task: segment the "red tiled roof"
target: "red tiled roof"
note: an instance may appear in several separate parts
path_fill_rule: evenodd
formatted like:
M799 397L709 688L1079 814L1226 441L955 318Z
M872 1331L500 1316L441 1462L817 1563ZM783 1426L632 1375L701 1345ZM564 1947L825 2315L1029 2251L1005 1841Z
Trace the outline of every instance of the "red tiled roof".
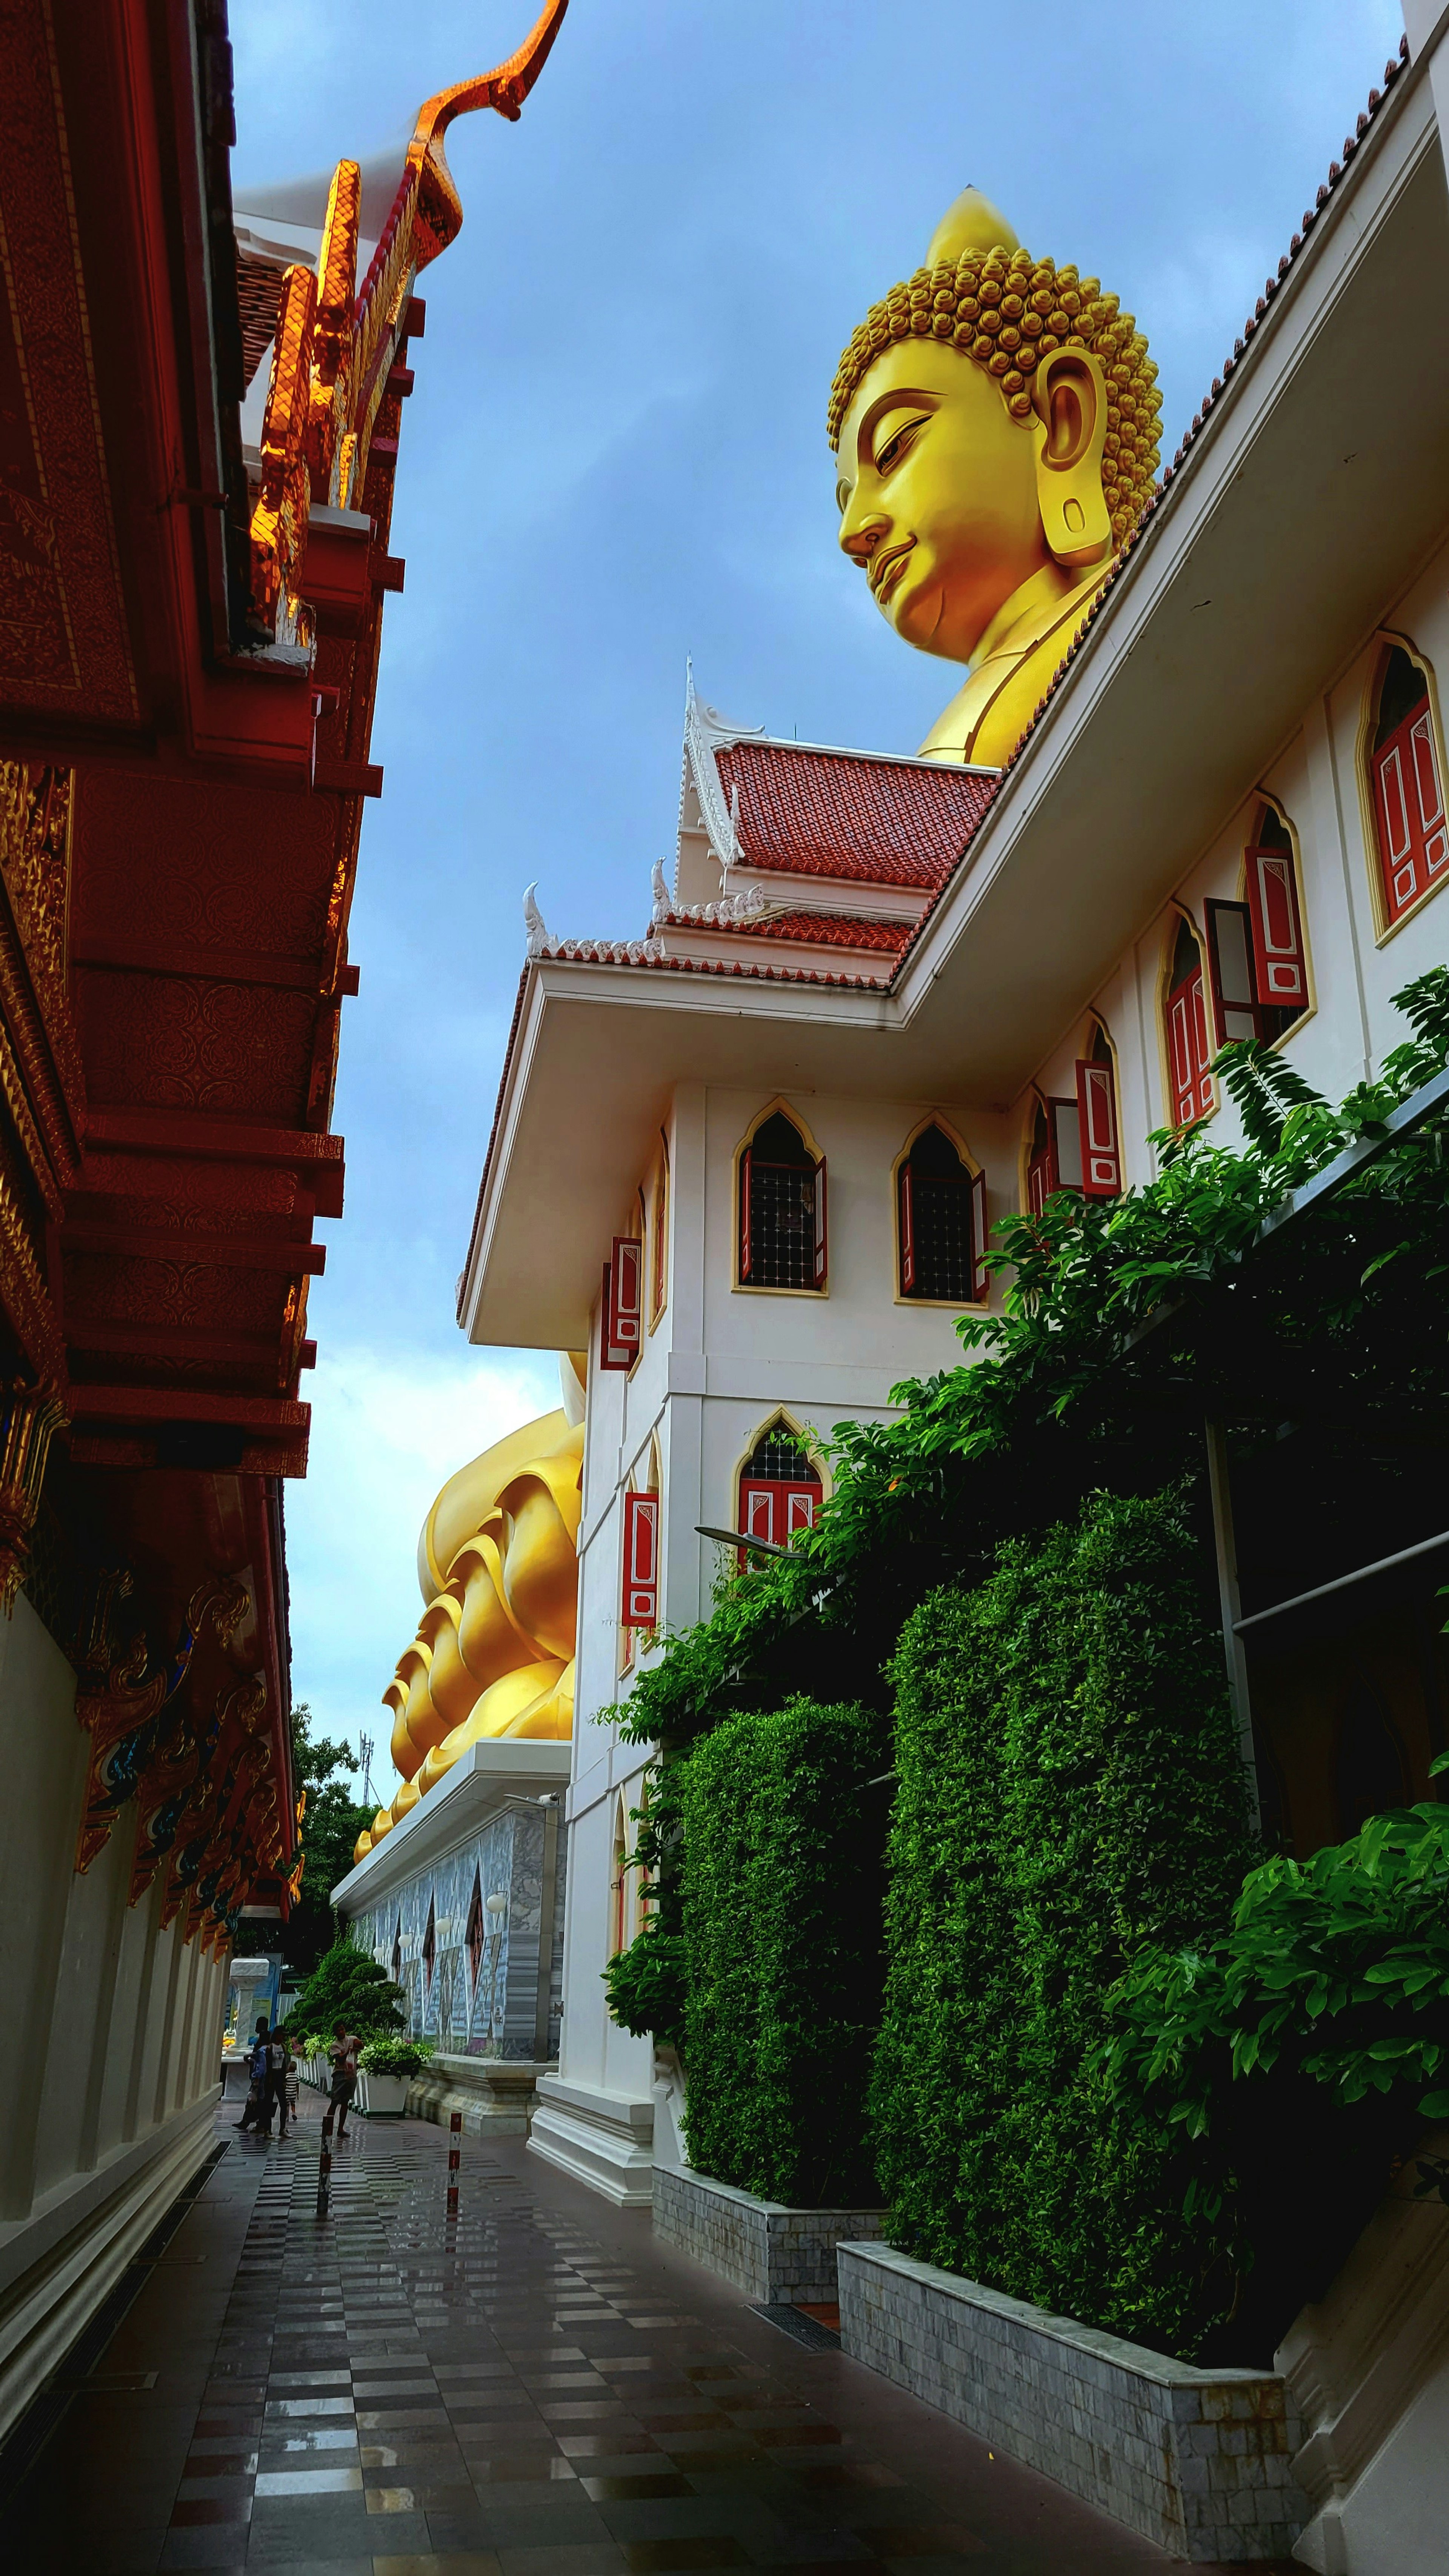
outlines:
M752 937L776 939L855 950L870 950L894 956L904 947L912 925L909 921L883 922L853 916L796 910L742 920L730 926L735 932Z
M741 741L717 748L715 760L726 798L738 792L738 826L746 867L935 890L943 884L988 800L994 780L950 763L897 762L777 743Z

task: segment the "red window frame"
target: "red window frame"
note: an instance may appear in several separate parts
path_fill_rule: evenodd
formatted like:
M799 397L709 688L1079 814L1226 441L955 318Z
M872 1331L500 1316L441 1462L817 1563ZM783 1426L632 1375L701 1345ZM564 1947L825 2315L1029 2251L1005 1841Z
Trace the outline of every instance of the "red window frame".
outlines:
M989 1278L986 1267L989 1244L989 1223L985 1177L983 1173L962 1173L962 1184L970 1193L970 1302L985 1302L989 1295ZM902 1295L911 1295L917 1286L914 1211L914 1179L909 1159L900 1166L900 1276ZM955 1300L942 1300L933 1302L951 1303Z
M1305 946L1295 864L1291 847L1250 846L1246 853L1247 892L1252 934L1252 959L1258 1003L1263 1007L1299 1013L1308 1007L1309 997Z
M657 1492L630 1490L624 1495L623 1560L621 1599L621 1623L624 1627L651 1630L658 1626L659 1566L659 1498Z
M1209 1113L1214 1104L1203 968L1200 952L1195 966L1169 992L1164 1013L1172 1091L1173 1125L1183 1129Z
M746 1146L739 1162L739 1285L773 1287L773 1283L758 1283L751 1278L753 1255L751 1224L752 1181L754 1166L753 1146ZM809 1289L774 1293L823 1293L828 1281L827 1182L825 1156L814 1162L814 1210L815 1228L813 1280ZM806 1165L772 1165L766 1157L761 1168L792 1169L804 1176Z
M1031 1215L1041 1216L1047 1199L1060 1187L1083 1189L1083 1132L1078 1099L1043 1095L1041 1101L1048 1132L1046 1144L1032 1153L1028 1168L1028 1204Z
M1383 744L1372 752L1372 777L1381 879L1387 927L1398 921L1443 876L1449 863L1449 828L1445 815L1443 789L1426 680L1424 698L1413 706Z
M637 1360L642 1344L642 1243L638 1237L613 1238L611 1261L604 1269L601 1320L600 1367L605 1370L629 1371Z
M813 1528L824 1493L820 1478L813 1476L805 1480L781 1480L746 1476L740 1478L738 1527L743 1535L784 1547L798 1530ZM750 1562L748 1550L740 1550L739 1562L742 1569Z
M1081 1188L1086 1197L1107 1197L1121 1194L1122 1168L1113 1065L1094 1057L1076 1063L1077 1105L1080 1132Z

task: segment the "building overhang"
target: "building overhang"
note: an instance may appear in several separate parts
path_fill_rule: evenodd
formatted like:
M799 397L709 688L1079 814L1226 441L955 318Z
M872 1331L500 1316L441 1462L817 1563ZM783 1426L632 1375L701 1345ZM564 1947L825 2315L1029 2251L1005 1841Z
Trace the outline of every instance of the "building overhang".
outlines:
M1202 423L939 896L885 990L596 962L536 961L527 970L459 1302L460 1320L475 1342L579 1348L598 1286L599 1264L677 1083L695 1081L1006 1108L1033 1072L1373 631L1389 601L1442 540L1449 511L1449 339L1421 321L1439 308L1449 274L1449 202L1428 80L1412 65L1400 74Z
M429 1792L331 1892L331 1905L351 1917L380 1900L417 1872L460 1846L510 1799L538 1800L565 1794L570 1777L572 1746L569 1740L502 1738L477 1741Z

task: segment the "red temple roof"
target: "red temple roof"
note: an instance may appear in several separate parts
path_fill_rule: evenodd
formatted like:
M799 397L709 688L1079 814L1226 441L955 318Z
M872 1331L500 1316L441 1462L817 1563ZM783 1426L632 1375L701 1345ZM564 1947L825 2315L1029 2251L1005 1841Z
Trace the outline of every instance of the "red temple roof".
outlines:
M746 867L934 890L942 885L990 798L995 776L949 764L871 757L770 741L737 740L718 746L714 756L726 797L737 798L737 827Z

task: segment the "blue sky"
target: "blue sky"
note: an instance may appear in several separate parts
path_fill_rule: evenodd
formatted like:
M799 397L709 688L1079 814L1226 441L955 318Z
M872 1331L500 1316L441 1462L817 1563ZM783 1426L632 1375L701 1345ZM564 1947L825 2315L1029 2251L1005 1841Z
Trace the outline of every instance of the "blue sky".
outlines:
M823 408L837 353L871 301L918 263L939 213L968 181L998 201L1027 245L1099 275L1146 331L1161 374L1169 456L1401 34L1397 0L1228 0L1169 12L1156 0L1021 0L989 13L965 0L576 0L521 124L475 116L448 137L466 225L423 282L429 316L405 419L392 547L407 558L407 591L388 603L374 750L387 786L366 817L350 945L362 988L345 1009L336 1123L347 1138L348 1202L309 1306L318 1345L310 1478L288 1488L295 1687L336 1735L387 1734L378 1698L416 1624L415 1534L444 1475L557 1394L547 1355L469 1351L453 1307L522 954L521 889L536 878L544 918L561 935L637 935L647 914L650 863L673 846L686 653L703 693L732 717L823 742L912 750L955 684L890 634L836 548ZM422 98L511 52L537 0L232 0L240 184L300 175L405 139Z

